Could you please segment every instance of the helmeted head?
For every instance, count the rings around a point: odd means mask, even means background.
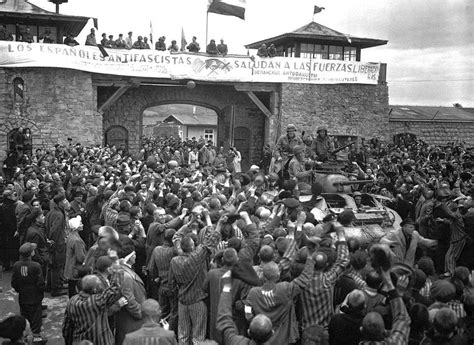
[[[327,128],[324,126],[319,126],[317,129],[317,134],[318,136],[323,138],[327,136]]]
[[[296,133],[296,129],[297,130],[295,125],[293,124],[288,124],[287,128],[286,129],[288,137],[292,138],[295,137]]]

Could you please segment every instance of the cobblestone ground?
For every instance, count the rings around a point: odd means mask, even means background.
[[[68,296],[52,297],[49,293],[45,293],[45,296],[43,300],[43,305],[48,305],[47,313],[47,317],[43,319],[42,335],[48,339],[47,345],[63,345],[64,343],[62,336],[62,324],[64,317],[64,312],[66,304],[68,300]],[[7,314],[12,313],[19,314],[18,296],[16,292],[12,289],[10,284],[11,280],[11,272],[3,272],[3,278],[0,282],[4,292],[0,292],[0,319],[3,319]],[[0,337],[0,345],[3,339]]]

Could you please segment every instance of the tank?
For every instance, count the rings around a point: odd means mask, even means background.
[[[322,221],[325,216],[329,214],[339,214],[346,210],[352,210],[354,214],[354,219],[351,226],[345,228],[347,238],[357,238],[362,245],[366,245],[377,242],[382,237],[394,230],[399,228],[402,220],[398,213],[383,204],[384,197],[366,193],[360,193],[361,203],[358,207],[353,194],[353,187],[373,182],[372,180],[360,180],[352,181],[346,176],[342,174],[332,173],[326,173],[322,171],[317,171],[314,176],[313,182],[318,182],[322,187],[321,200],[311,212],[318,221]]]

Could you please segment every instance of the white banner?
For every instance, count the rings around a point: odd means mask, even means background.
[[[43,44],[0,41],[0,67],[45,67],[73,69],[95,73],[139,77],[182,79],[190,79],[206,81],[259,82],[324,84],[377,84],[380,70],[380,64],[363,62],[332,60],[294,58],[278,57],[270,58],[248,57],[244,56],[234,57],[229,56],[225,57],[186,53],[173,53],[148,50],[128,50],[106,49],[109,56],[104,58],[97,47],[85,46],[70,47],[65,45],[51,44]]]

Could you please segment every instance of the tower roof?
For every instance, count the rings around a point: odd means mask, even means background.
[[[90,18],[86,17],[65,15],[45,10],[38,6],[37,6],[26,0],[5,0],[5,2],[0,2],[0,23],[5,24],[36,25],[43,26],[60,26],[65,34],[70,34],[77,36],[82,30]]]
[[[258,49],[263,43],[268,44],[282,45],[286,43],[291,43],[297,41],[301,41],[322,44],[342,45],[351,46],[362,48],[368,48],[387,44],[388,40],[383,40],[367,38],[360,38],[339,32],[313,21],[299,28],[294,31],[248,44],[245,48],[254,49]]]

